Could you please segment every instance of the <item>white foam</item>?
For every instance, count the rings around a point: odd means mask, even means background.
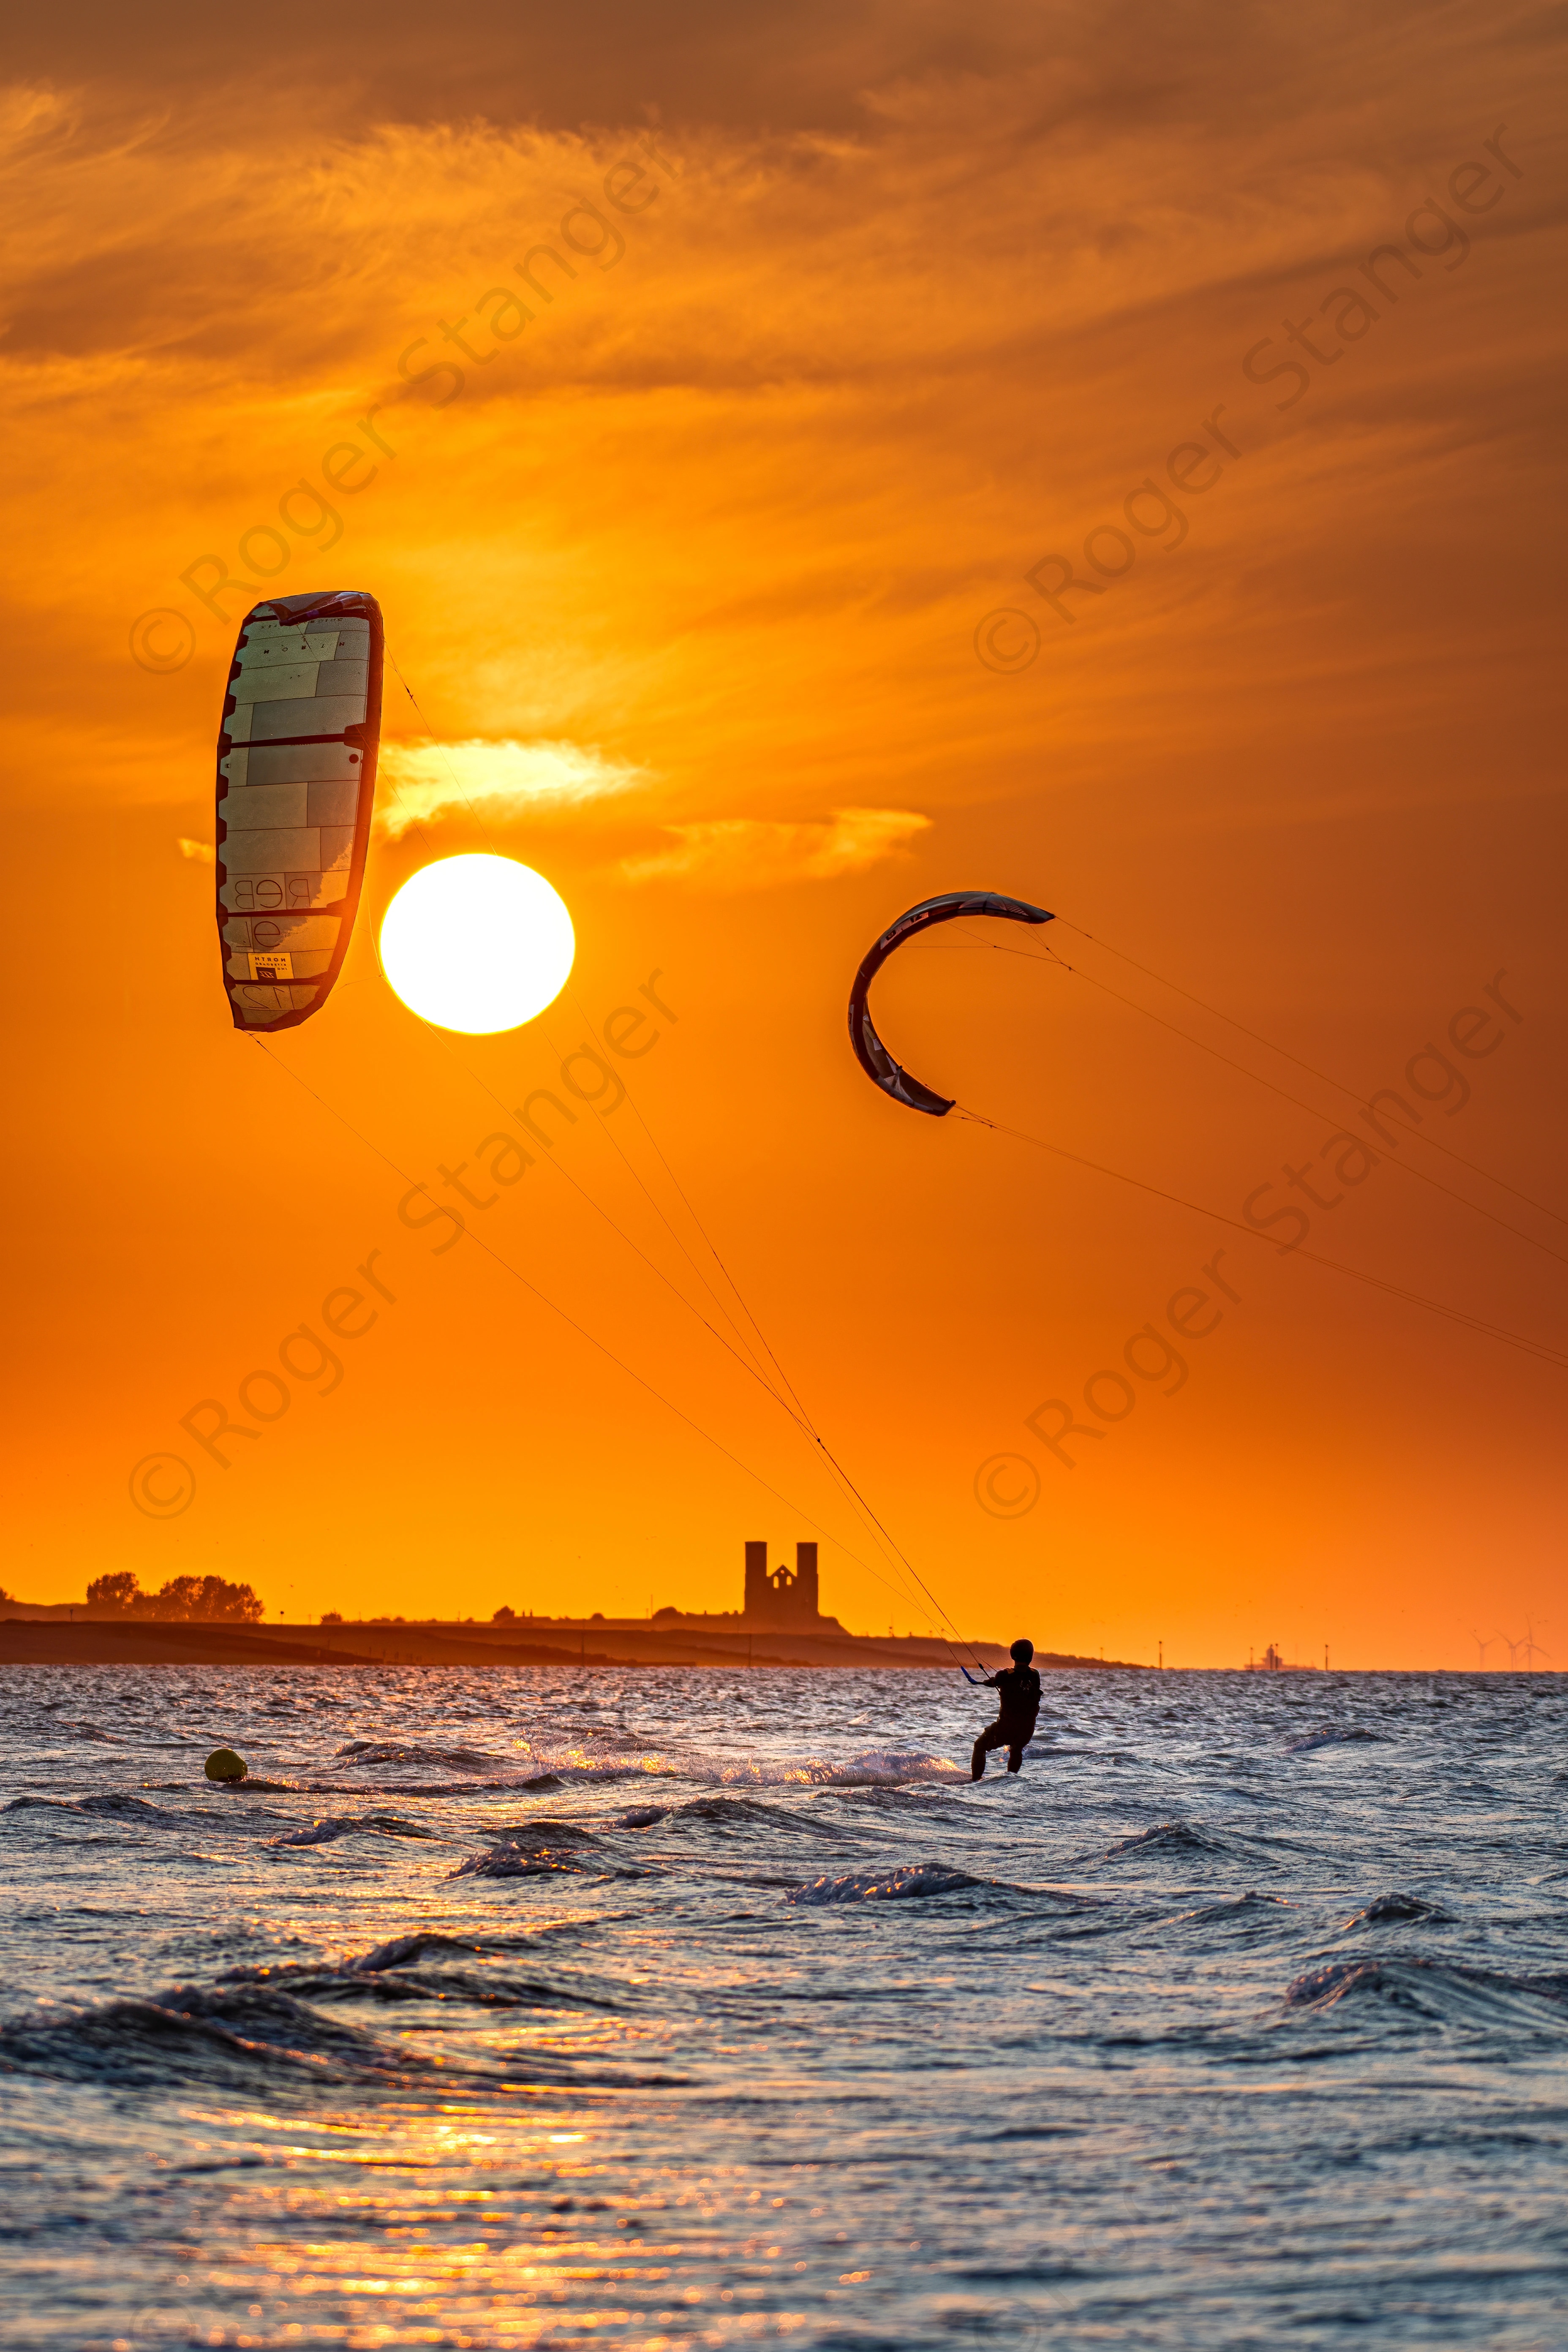
[[[685,1767],[692,1778],[714,1777],[723,1785],[763,1786],[892,1787],[921,1782],[968,1781],[970,1773],[951,1759],[919,1751],[871,1749],[842,1760],[811,1759],[781,1763],[722,1763],[704,1772],[700,1768]]]

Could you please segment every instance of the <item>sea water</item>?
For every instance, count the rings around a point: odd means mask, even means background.
[[[986,1702],[953,1673],[374,1669],[1,1668],[0,2331],[12,2347],[237,2346],[1061,2347],[1568,2347],[1568,1748],[1563,1686],[1555,1676],[1054,1674],[1024,1774],[969,1784],[966,1755]],[[246,1789],[210,1787],[202,1759],[226,1743],[249,1760]]]

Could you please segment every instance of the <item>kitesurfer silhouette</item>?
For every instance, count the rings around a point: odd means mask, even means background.
[[[1032,1666],[1033,1643],[1022,1638],[1011,1643],[1010,1653],[1015,1665],[985,1679],[979,1686],[995,1688],[1000,1694],[999,1717],[975,1740],[972,1759],[972,1780],[977,1782],[984,1777],[986,1753],[994,1748],[1006,1748],[1009,1773],[1020,1772],[1024,1750],[1033,1735],[1041,1701],[1041,1676]]]

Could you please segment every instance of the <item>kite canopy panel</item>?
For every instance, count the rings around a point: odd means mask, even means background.
[[[258,1031],[297,1026],[322,1005],[341,970],[358,908],[373,812],[381,714],[384,644],[382,616],[374,597],[361,592],[328,592],[274,599],[254,607],[242,625],[230,673],[217,751],[216,905],[225,983],[236,1028]]]
[[[1030,904],[993,892],[960,891],[935,897],[906,911],[877,940],[858,968],[849,1003],[848,1018],[852,1046],[862,1068],[883,1091],[906,1107],[942,1118],[953,1107],[954,1099],[942,1097],[900,1066],[883,1045],[871,1021],[868,1001],[870,983],[884,962],[899,947],[931,927],[962,918],[992,917],[1037,925],[1055,919],[1052,914]]]

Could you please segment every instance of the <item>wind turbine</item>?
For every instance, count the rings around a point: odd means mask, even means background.
[[[1472,1637],[1477,1643],[1479,1656],[1479,1669],[1485,1671],[1486,1652],[1489,1647],[1494,1645],[1500,1637],[1496,1635],[1484,1640],[1472,1628]]]

